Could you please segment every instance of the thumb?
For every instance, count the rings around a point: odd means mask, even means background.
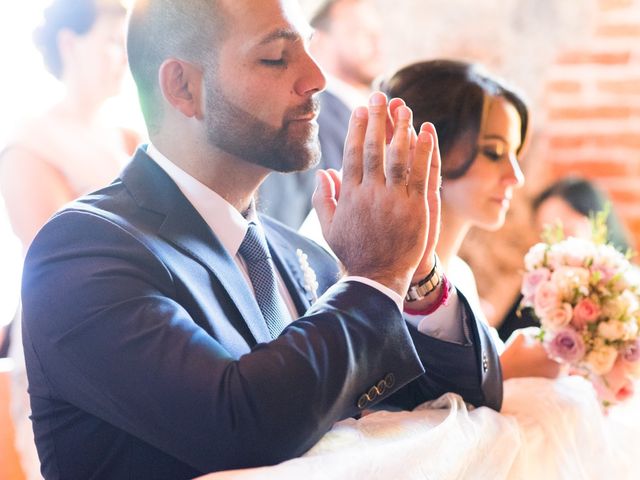
[[[313,194],[312,203],[316,211],[324,235],[326,239],[330,231],[337,204],[335,196],[335,187],[333,178],[326,170],[319,170],[316,174],[316,188]]]

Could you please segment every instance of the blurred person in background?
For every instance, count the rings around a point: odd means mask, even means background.
[[[31,119],[14,134],[0,153],[0,187],[12,227],[25,252],[39,229],[51,215],[66,203],[112,181],[134,151],[139,139],[134,132],[106,124],[101,115],[101,108],[106,101],[120,92],[126,67],[125,30],[126,9],[119,0],[54,0],[44,12],[44,22],[34,33],[34,40],[43,57],[46,69],[61,82],[64,88],[64,95],[61,101],[37,118]],[[29,417],[29,404],[19,321],[14,319],[11,329],[10,355],[15,361],[12,390],[12,413],[16,428],[16,445],[22,457],[22,464],[28,478],[39,478],[39,464],[33,442],[32,426]]]
[[[541,233],[547,228],[561,225],[565,235],[580,238],[591,239],[592,235],[590,217],[606,208],[611,202],[607,195],[593,183],[585,179],[574,177],[567,177],[554,182],[537,195],[532,201],[533,219],[536,230]],[[522,297],[519,295],[511,308],[498,327],[499,336],[505,341],[515,330],[532,326],[538,326],[538,322],[525,310],[519,312],[519,307]],[[607,241],[623,252],[633,248],[630,238],[616,212],[610,209],[607,219]]]
[[[322,156],[316,169],[286,174],[276,173],[269,176],[260,188],[259,209],[293,228],[299,228],[311,209],[311,197],[315,187],[315,173],[318,168],[341,169],[345,138],[351,111],[361,104],[366,104],[373,80],[384,71],[382,43],[382,20],[374,5],[368,0],[331,0],[322,2],[310,22],[315,31],[311,44],[311,52],[327,77],[327,89],[319,95],[321,108],[317,121],[319,125],[319,137]]]

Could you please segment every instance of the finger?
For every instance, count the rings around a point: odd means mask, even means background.
[[[410,136],[412,113],[408,107],[404,106],[399,106],[395,112],[396,119],[393,139],[389,148],[385,171],[387,185],[406,187],[407,183],[407,171],[409,164]]]
[[[389,109],[391,118],[395,124],[396,118],[396,114],[398,107],[406,105],[405,101],[400,98],[393,98],[389,103]],[[411,137],[410,150],[414,150],[416,145],[417,139],[417,134],[414,128],[410,130]],[[387,143],[390,143],[391,139],[389,136],[393,131],[393,125],[389,126],[388,124],[387,129]]]
[[[429,170],[427,184],[427,200],[429,208],[429,220],[430,228],[427,243],[427,248],[435,248],[439,238],[441,223],[441,197],[440,193],[441,183],[441,160],[438,143],[437,133],[434,125],[430,123],[426,123],[421,130],[429,133],[433,139],[433,148]]]
[[[356,185],[362,183],[363,165],[363,147],[368,121],[368,111],[366,107],[357,107],[352,113],[345,142],[343,157],[343,179],[345,183]]]
[[[441,157],[439,149],[437,132],[434,125],[428,122],[421,127],[421,131],[426,131],[430,133],[433,138],[433,152],[431,158],[430,168],[427,188],[429,194],[439,196],[441,185]]]
[[[323,234],[327,238],[330,231],[337,204],[334,192],[332,176],[324,170],[319,170],[316,174],[316,188],[312,197],[312,203],[317,213]]]
[[[431,133],[423,128],[418,136],[414,153],[410,166],[407,184],[408,189],[410,194],[414,194],[426,196],[427,186],[429,180],[430,166],[432,158],[434,139]]]
[[[334,195],[336,201],[339,201],[341,189],[342,179],[342,173],[334,169],[328,169],[327,171],[331,177],[333,182],[334,190],[335,190]]]
[[[380,92],[374,92],[370,98],[369,105],[368,120],[364,142],[363,165],[362,182],[384,182],[384,156],[386,124],[388,115],[386,96]]]
[[[396,123],[396,114],[398,107],[406,105],[403,99],[397,98],[393,98],[389,103],[389,115],[387,120],[386,131],[386,145],[390,144],[393,136],[395,121]]]
[[[414,127],[412,126],[410,130],[410,149],[411,151],[415,150],[418,136]]]

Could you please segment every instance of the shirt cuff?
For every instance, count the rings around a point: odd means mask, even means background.
[[[365,277],[355,276],[347,276],[340,279],[340,282],[351,281],[359,282],[367,285],[379,291],[387,296],[392,299],[397,306],[401,313],[403,309],[404,299],[396,292],[382,284],[378,282]]]
[[[405,312],[404,315],[405,320],[416,328],[421,333],[443,341],[464,345],[469,343],[470,341],[464,327],[466,320],[466,312],[458,296],[456,288],[452,286],[447,303],[443,305],[430,315],[412,315]]]

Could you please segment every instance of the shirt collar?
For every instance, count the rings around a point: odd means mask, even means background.
[[[236,256],[247,231],[249,223],[238,210],[229,203],[225,199],[183,170],[161,153],[153,144],[149,143],[146,151],[149,157],[157,163],[177,185],[179,189],[200,215],[218,238],[223,246],[232,257]],[[259,225],[258,216],[250,213],[250,221]]]

